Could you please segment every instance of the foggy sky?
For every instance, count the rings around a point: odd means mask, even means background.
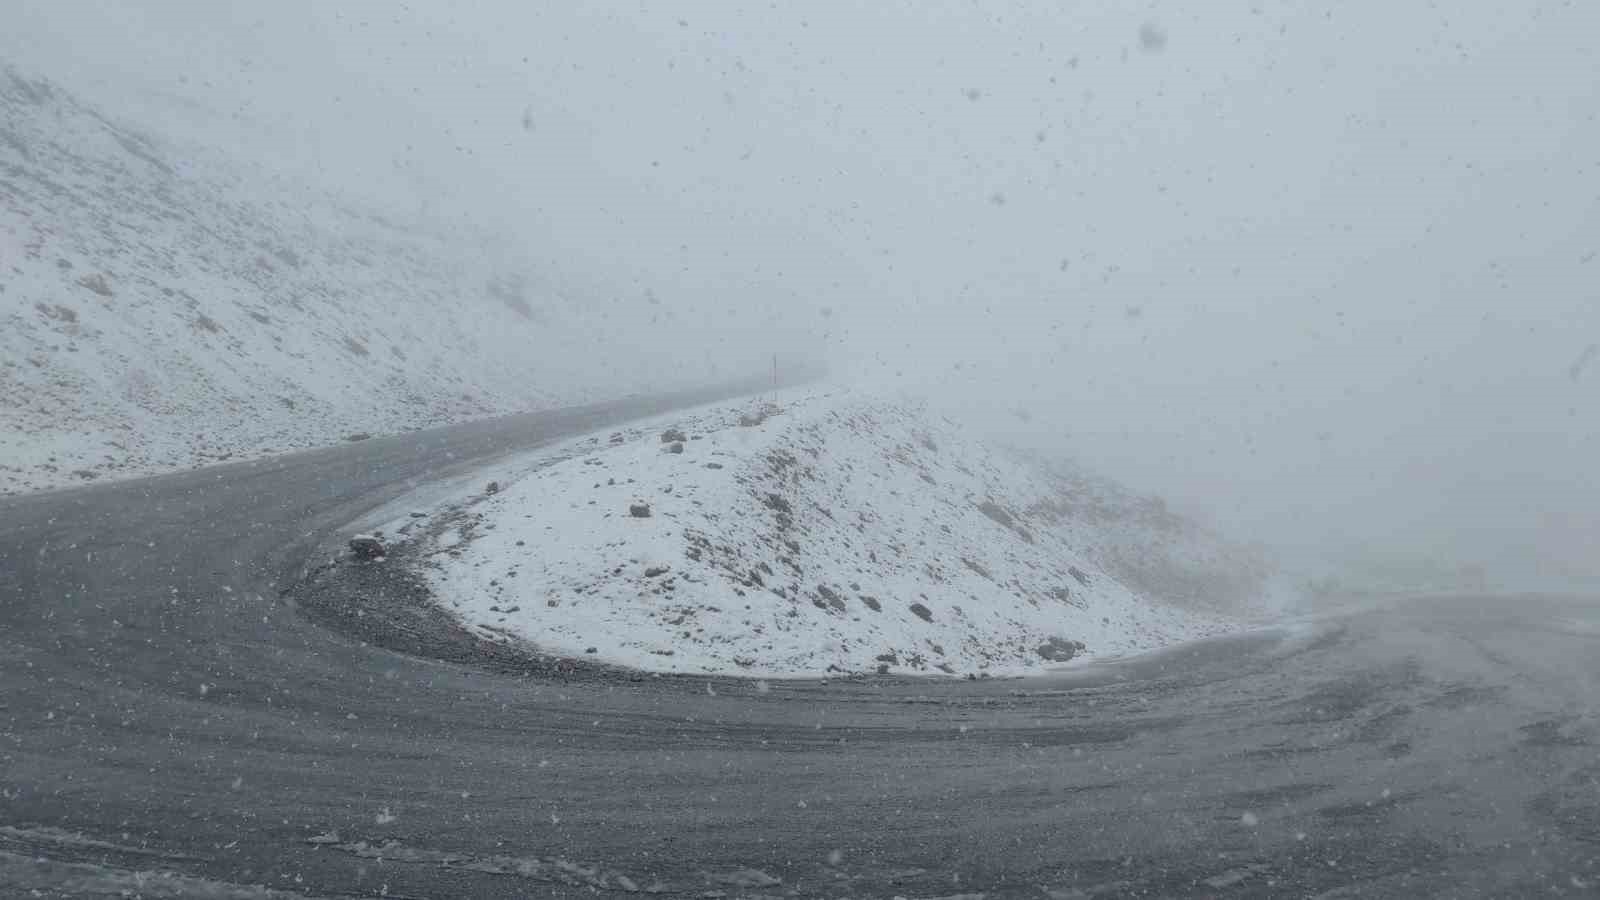
[[[839,376],[927,395],[954,414],[1015,442],[1068,449],[1093,465],[1244,534],[1302,551],[1361,543],[1482,562],[1524,584],[1600,570],[1600,361],[1582,362],[1600,336],[1600,7],[1586,3],[1028,3],[595,3],[174,0],[10,0],[0,54],[166,133],[205,141],[433,220],[467,220],[502,232],[531,259],[719,320],[695,354],[732,340],[822,347]]]

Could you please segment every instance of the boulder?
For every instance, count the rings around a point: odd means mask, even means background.
[[[660,439],[663,444],[682,443],[688,439],[684,432],[676,428],[670,428],[662,432]]]
[[[380,539],[372,535],[359,534],[352,537],[348,543],[349,549],[357,558],[369,560],[386,557],[386,547]]]
[[[1081,641],[1074,641],[1056,637],[1052,637],[1037,648],[1036,652],[1046,661],[1057,662],[1064,662],[1069,660],[1087,648]]]
[[[636,518],[649,518],[652,514],[651,507],[646,503],[632,503],[629,508],[630,516]]]

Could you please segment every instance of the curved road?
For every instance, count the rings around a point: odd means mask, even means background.
[[[712,397],[679,395],[505,419],[169,476],[0,501],[0,896],[397,897],[727,896],[872,897],[1233,897],[1600,896],[1600,603],[1562,598],[1438,598],[1347,610],[1319,622],[1026,681],[958,682],[876,679],[764,684],[721,679],[574,680],[508,675],[394,653],[319,627],[278,596],[322,539],[412,486],[533,445]]]

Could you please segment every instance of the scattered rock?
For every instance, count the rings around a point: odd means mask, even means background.
[[[976,505],[977,509],[988,518],[1011,531],[1028,544],[1033,544],[1035,540],[1032,534],[1018,522],[1008,510],[991,500]]]
[[[665,566],[653,566],[645,569],[644,574],[646,578],[654,578],[659,577],[668,573],[669,568]]]
[[[671,444],[676,443],[681,444],[689,438],[680,429],[674,428],[670,428],[662,432],[660,439],[662,444]],[[681,452],[681,447],[680,450],[674,452]]]
[[[992,581],[994,577],[986,567],[979,563],[963,556],[961,560],[966,567],[984,579]]]
[[[741,414],[739,422],[741,427],[757,427],[773,416],[781,412],[781,408],[771,403],[765,403],[754,411]]]
[[[78,279],[77,284],[103,297],[112,297],[114,293],[105,275],[96,273]]]
[[[860,599],[862,603],[874,612],[881,612],[881,603],[877,598],[867,595],[862,595]]]
[[[1069,566],[1069,574],[1081,584],[1079,585],[1087,586],[1091,583],[1088,575],[1074,566]]]
[[[485,494],[490,495],[497,494],[501,489],[501,487],[497,481],[490,481],[485,488]]]
[[[1037,654],[1045,660],[1053,662],[1064,662],[1070,660],[1079,653],[1085,650],[1086,646],[1080,641],[1072,641],[1056,637],[1052,637],[1036,649]]]
[[[386,548],[382,541],[373,535],[360,534],[352,537],[348,543],[349,549],[359,559],[365,559],[369,560],[386,557]]]
[[[879,664],[876,670],[878,675],[885,675],[889,674],[890,668],[889,664]]]
[[[652,511],[650,505],[646,503],[632,503],[629,508],[630,516],[636,518],[648,518],[652,516]]]
[[[586,649],[584,653],[592,655],[598,653],[598,648],[591,646]]]
[[[674,454],[681,454],[685,451],[685,446],[683,442],[679,441],[680,442],[675,442],[667,446],[666,452]]]
[[[920,618],[927,622],[933,622],[933,615],[930,609],[922,603],[919,602],[910,604],[910,610]]]
[[[413,511],[409,513],[409,517],[414,518],[424,518],[427,514],[423,512],[417,511]]]
[[[713,470],[719,470],[724,468],[723,464],[719,463],[712,462],[705,464],[705,468]]]
[[[345,436],[344,440],[348,442],[357,442],[369,440],[372,436],[370,433],[364,432],[357,432]]]

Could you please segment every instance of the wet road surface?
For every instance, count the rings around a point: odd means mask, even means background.
[[[321,540],[410,487],[503,454],[707,398],[679,396],[506,419],[164,477],[0,501],[0,896],[391,897],[589,897],[652,893],[680,897],[1245,897],[1600,896],[1600,600],[1579,598],[1427,598],[1355,607],[1308,622],[1024,681],[630,679],[511,674],[395,653],[319,625],[279,595]]]

